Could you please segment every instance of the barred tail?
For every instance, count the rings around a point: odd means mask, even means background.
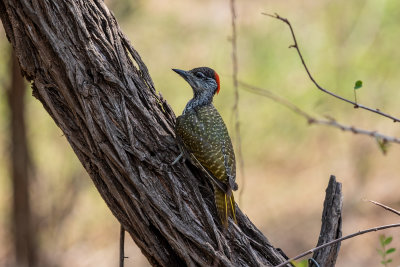
[[[217,208],[218,214],[224,228],[228,228],[228,216],[233,219],[237,225],[236,216],[235,203],[233,195],[233,193],[232,192],[230,197],[229,197],[221,189],[214,185],[215,199],[215,203]]]

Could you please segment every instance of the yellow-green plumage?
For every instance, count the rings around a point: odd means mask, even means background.
[[[212,175],[227,186],[228,194],[213,183],[215,195],[215,201],[219,216],[225,228],[228,226],[228,217],[230,217],[236,222],[235,203],[231,187],[235,180],[236,175],[235,156],[231,141],[226,127],[220,115],[213,105],[210,102],[209,104],[198,106],[185,112],[177,118],[176,131],[177,136],[181,139],[186,150],[193,155],[198,162]]]

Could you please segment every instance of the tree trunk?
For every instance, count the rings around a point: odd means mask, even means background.
[[[36,239],[34,227],[35,223],[32,217],[31,206],[29,201],[30,195],[30,179],[28,170],[29,160],[24,111],[25,109],[24,98],[26,91],[24,80],[21,74],[20,68],[14,53],[12,53],[11,58],[12,63],[11,74],[11,85],[8,94],[8,100],[10,111],[10,116],[11,164],[11,171],[13,190],[13,219],[12,227],[14,247],[15,261],[16,266],[20,267],[37,266]]]
[[[238,208],[238,225],[231,223],[227,232],[223,233],[214,205],[212,187],[203,174],[188,163],[169,165],[179,153],[174,137],[175,115],[164,99],[157,95],[145,64],[118,27],[116,20],[101,0],[0,0],[0,15],[7,35],[17,56],[25,77],[32,82],[33,93],[61,129],[110,209],[152,264],[156,266],[211,266],[249,266],[274,265],[283,261],[283,257],[270,245],[268,241]]]

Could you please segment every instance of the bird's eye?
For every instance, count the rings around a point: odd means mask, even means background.
[[[205,77],[203,73],[199,72],[197,72],[196,71],[195,76],[199,78],[204,78]]]

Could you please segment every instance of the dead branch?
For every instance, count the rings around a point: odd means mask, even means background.
[[[331,175],[328,186],[326,190],[326,194],[323,207],[324,205],[322,216],[322,222],[321,229],[317,245],[318,246],[339,238],[342,236],[342,208],[343,204],[342,187],[341,183],[337,182],[335,176]],[[328,267],[334,267],[337,259],[340,247],[340,242],[339,242],[323,249],[318,250],[314,253],[312,258],[321,266]],[[310,267],[316,266],[315,264],[311,263]]]

